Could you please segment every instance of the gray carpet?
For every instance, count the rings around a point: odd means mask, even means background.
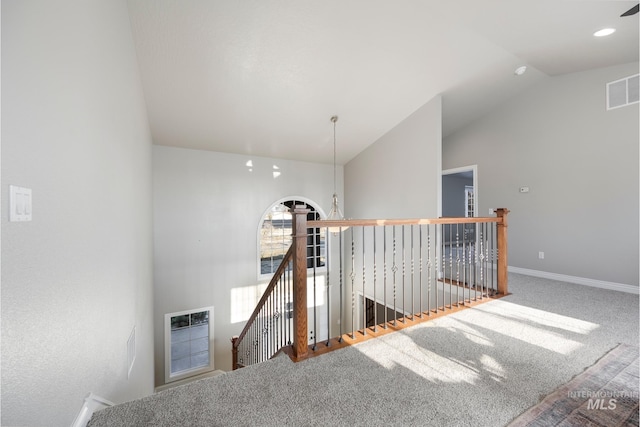
[[[379,425],[498,426],[505,425],[590,366],[620,343],[638,347],[638,296],[518,275],[510,274],[510,296],[369,341],[296,364],[283,355],[261,364],[158,393],[149,397],[119,405],[95,413],[88,426],[232,426]]]

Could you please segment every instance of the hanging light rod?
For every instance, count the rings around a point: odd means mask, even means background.
[[[336,122],[338,121],[338,117],[339,116],[335,115],[330,118],[330,120],[333,124],[333,157],[334,177],[333,175],[334,181],[334,197],[336,194],[336,141]]]
[[[329,220],[340,220],[344,219],[343,215],[338,205],[337,188],[336,157],[336,123],[338,120],[338,115],[333,115],[335,116],[331,116],[330,120],[333,124],[333,164],[334,174],[333,178],[334,184],[334,192],[332,198],[332,204],[331,209],[327,218]],[[335,234],[346,229],[338,227],[336,228],[330,227],[329,231]]]

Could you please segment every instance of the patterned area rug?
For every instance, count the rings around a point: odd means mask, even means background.
[[[617,426],[639,426],[639,351],[637,347],[621,344],[608,353],[594,365],[548,396],[544,400],[515,419],[509,426],[568,426],[612,427]]]

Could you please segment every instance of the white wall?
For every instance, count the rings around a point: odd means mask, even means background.
[[[155,369],[157,386],[164,383],[164,353],[163,318],[166,313],[211,305],[215,307],[214,329],[215,369],[231,370],[231,337],[240,333],[246,322],[231,322],[232,310],[247,309],[231,297],[249,293],[255,290],[258,280],[257,240],[259,223],[262,216],[273,203],[288,196],[301,196],[314,201],[328,214],[333,192],[333,166],[329,165],[159,146],[153,146],[154,241],[155,323]],[[342,195],[342,167],[338,167],[337,192]],[[273,178],[274,165],[279,168],[280,176]],[[251,172],[246,164],[250,159],[253,165]],[[255,306],[255,300],[250,300],[250,312]]]
[[[345,217],[357,219],[376,218],[434,218],[439,215],[442,125],[442,108],[441,99],[439,95],[420,108],[345,165]]]
[[[439,215],[440,205],[442,117],[441,99],[438,95],[400,123],[345,165],[345,217],[359,219],[435,218]],[[365,283],[364,294],[380,302],[385,300],[384,288],[379,283],[374,292],[373,257],[380,257],[380,248],[375,255],[372,246],[373,236],[368,234],[366,250],[367,271],[365,280],[357,279],[357,283]],[[362,246],[361,228],[354,234],[353,228],[345,233],[346,243],[353,237],[357,248]],[[411,292],[397,291],[398,307],[404,307],[411,302]],[[345,249],[345,277],[349,277],[351,266],[350,254]],[[390,285],[386,290],[386,302],[391,305],[396,292]],[[344,330],[352,330],[351,315],[345,315]],[[361,320],[362,312],[361,302],[356,302],[357,322]],[[345,295],[351,295],[351,280],[345,280]],[[350,298],[344,298],[345,313],[350,313],[351,307]],[[392,249],[391,243],[387,249],[390,260]],[[378,242],[383,240],[380,228]],[[356,295],[362,291],[357,284]],[[357,267],[356,278],[361,273]]]
[[[2,1],[2,343],[2,425],[71,425],[89,391],[117,403],[144,396],[153,391],[151,180],[151,141],[136,61],[126,3],[114,0],[76,1]],[[33,189],[33,222],[8,222],[8,185],[24,186]],[[131,376],[127,378],[127,341],[134,326],[136,330],[137,356]]]
[[[453,168],[470,164],[478,164],[478,175],[481,183],[480,216],[488,216],[488,208],[505,207],[512,211],[509,217],[509,265],[515,267],[638,287],[639,150],[639,104],[609,111],[605,107],[605,83],[638,73],[637,63],[548,78],[483,118],[446,138],[443,143],[443,168]],[[520,186],[529,186],[530,193],[519,193]],[[538,259],[538,251],[545,251],[545,260]]]

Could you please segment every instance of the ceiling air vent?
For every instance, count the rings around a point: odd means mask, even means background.
[[[607,84],[607,110],[609,110],[633,104],[640,102],[640,73],[632,76],[608,83]]]

